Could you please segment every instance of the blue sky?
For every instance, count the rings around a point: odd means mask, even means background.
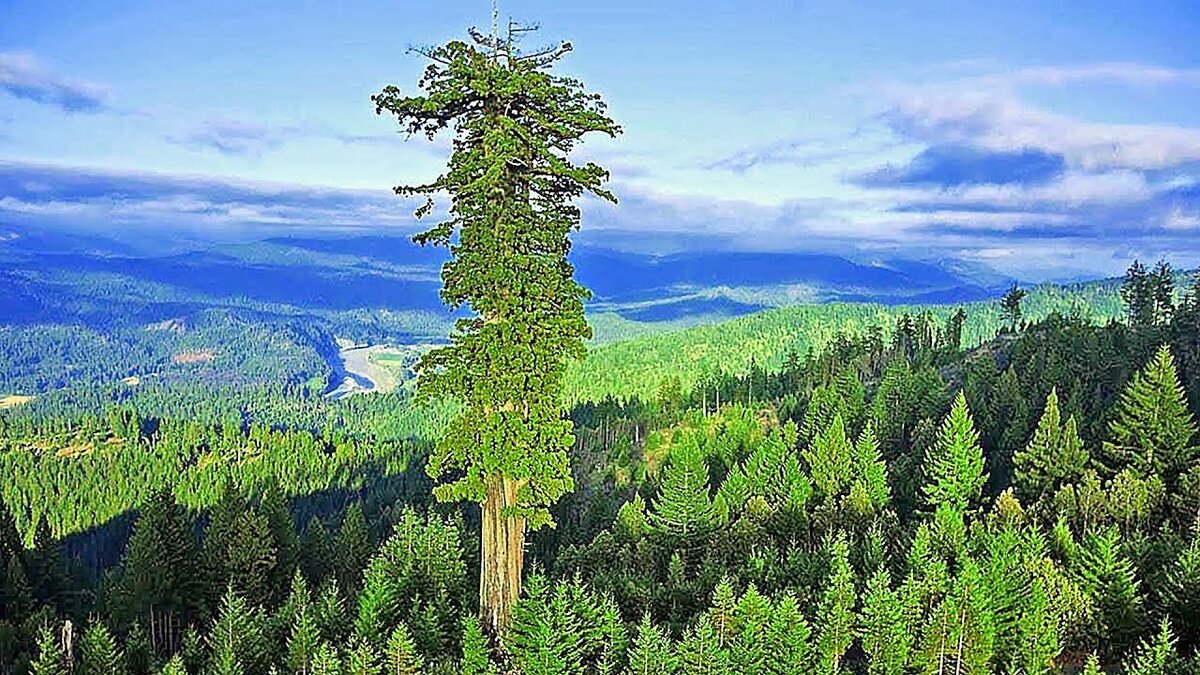
[[[1031,279],[1121,271],[1133,256],[1200,266],[1200,39],[1200,6],[1193,2],[679,2],[502,0],[501,14],[542,24],[534,43],[569,38],[577,48],[560,67],[603,94],[627,132],[615,142],[589,142],[579,155],[610,167],[620,206],[586,205],[585,236],[596,243],[628,247],[830,251],[868,260],[896,257],[962,257]],[[218,237],[268,230],[414,230],[409,208],[387,190],[392,185],[436,175],[447,145],[402,139],[389,119],[376,117],[367,97],[387,83],[411,90],[424,63],[405,48],[463,36],[465,27],[490,23],[489,2],[132,2],[75,3],[70,11],[39,0],[6,0],[0,7],[0,223],[39,227],[74,225],[126,234],[144,229]]]

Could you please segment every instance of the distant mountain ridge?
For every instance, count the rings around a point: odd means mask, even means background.
[[[150,253],[118,236],[106,237],[0,225],[0,258],[7,276],[26,275],[10,288],[35,297],[37,279],[81,273],[111,275],[212,298],[250,299],[257,302],[333,310],[371,309],[442,311],[438,295],[440,265],[447,259],[445,250],[415,246],[405,235],[372,235],[331,238],[301,235],[272,237],[253,242],[225,243]],[[986,267],[960,261],[875,260],[867,263],[825,253],[706,251],[654,256],[584,245],[577,245],[570,256],[581,282],[592,290],[591,311],[615,313],[625,318],[644,322],[737,316],[769,307],[818,302],[842,301],[892,304],[969,302],[998,296],[1012,280]]]

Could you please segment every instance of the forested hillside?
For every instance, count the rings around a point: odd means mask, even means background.
[[[395,394],[345,400],[336,422],[301,421],[272,429],[233,418],[213,423],[116,407],[84,424],[6,411],[3,421],[6,516],[0,517],[0,550],[6,559],[0,617],[0,660],[14,672],[165,673],[483,673],[496,668],[525,673],[915,673],[1196,672],[1200,619],[1200,469],[1196,422],[1200,399],[1200,290],[1133,267],[1123,287],[1106,290],[1093,315],[1066,297],[1035,310],[1039,294],[1002,305],[894,317],[874,307],[831,309],[841,323],[819,340],[761,346],[741,362],[667,363],[635,390],[575,404],[576,442],[570,457],[575,489],[551,510],[558,527],[534,535],[525,589],[499,662],[475,618],[478,509],[431,504],[429,483],[415,471],[427,449],[419,440],[433,434],[381,424],[404,402]],[[723,330],[694,329],[613,346],[731,344],[754,334],[787,335],[785,311],[740,320]]]

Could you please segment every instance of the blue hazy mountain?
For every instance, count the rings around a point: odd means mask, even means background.
[[[414,245],[405,236],[271,237],[259,241],[159,247],[153,250],[114,237],[0,226],[0,277],[11,292],[0,306],[0,323],[22,316],[55,321],[54,307],[63,305],[53,294],[72,293],[81,283],[112,298],[116,281],[171,305],[172,290],[182,298],[204,298],[206,303],[223,300],[326,310],[382,309],[439,311],[439,270],[446,252]],[[918,302],[956,303],[993,297],[1012,280],[986,268],[957,261],[874,260],[867,263],[825,253],[707,251],[646,255],[581,244],[571,253],[581,281],[593,291],[592,310],[613,312],[641,322],[704,316],[733,316],[769,307],[803,302],[868,301],[890,304]],[[155,319],[154,303],[142,303],[138,319]]]

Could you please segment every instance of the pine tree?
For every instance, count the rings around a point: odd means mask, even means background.
[[[297,571],[299,563],[299,542],[292,516],[282,492],[277,482],[273,480],[268,486],[262,499],[261,507],[268,523],[268,527],[276,554],[276,560],[272,575],[271,584],[274,591],[273,597],[278,599],[287,593],[293,576]]]
[[[988,478],[984,470],[984,458],[964,394],[960,391],[943,423],[936,443],[927,452],[925,462],[927,479],[924,490],[928,504],[934,508],[944,503],[963,511],[980,501],[982,488]]]
[[[772,608],[769,600],[760,594],[752,584],[742,596],[737,605],[736,612],[736,629],[729,643],[729,660],[731,669],[736,672],[757,675],[767,672],[767,663],[771,646],[765,639],[767,627],[771,618]]]
[[[342,670],[340,661],[336,650],[328,643],[322,642],[318,647],[313,659],[312,671],[312,675],[342,675]]]
[[[1175,480],[1197,457],[1197,450],[1190,442],[1197,431],[1197,424],[1188,408],[1184,392],[1179,382],[1170,348],[1164,344],[1145,368],[1134,376],[1123,392],[1116,414],[1109,427],[1109,439],[1103,444],[1105,457],[1104,467],[1111,477],[1127,466],[1147,474],[1159,474],[1172,487]]]
[[[1122,554],[1119,534],[1115,528],[1110,528],[1103,533],[1089,535],[1079,553],[1077,571],[1084,586],[1093,597],[1104,625],[1106,645],[1110,654],[1119,654],[1130,645],[1142,627],[1142,598],[1139,591],[1139,583],[1132,565]]]
[[[851,504],[856,511],[863,514],[872,514],[881,512],[890,502],[891,496],[886,463],[881,457],[878,443],[872,425],[866,425],[854,447],[855,482],[851,489]],[[856,500],[855,495],[860,495]]]
[[[103,623],[94,622],[84,632],[80,643],[79,654],[79,665],[75,672],[79,675],[120,675],[126,672],[125,661],[112,634]]]
[[[1021,304],[1022,300],[1027,296],[1027,292],[1014,283],[1001,300],[1001,307],[1003,315],[1008,324],[1008,327],[1011,332],[1015,332],[1020,324],[1023,315]]]
[[[1037,500],[1079,476],[1086,470],[1089,457],[1078,434],[1074,417],[1070,417],[1065,424],[1061,423],[1057,390],[1053,388],[1047,397],[1042,416],[1028,445],[1014,455],[1015,482],[1023,497],[1032,500]]]
[[[177,502],[169,490],[163,489],[158,491],[140,511],[123,560],[131,605],[128,609],[151,629],[150,639],[156,651],[166,652],[176,650],[180,637],[178,630],[204,609],[204,583],[205,579],[200,550],[186,509]]]
[[[902,675],[912,644],[912,638],[905,626],[904,608],[897,593],[890,588],[890,576],[885,569],[880,569],[872,575],[867,584],[858,623],[862,647],[868,658],[868,675]]]
[[[423,674],[424,662],[417,650],[407,626],[401,623],[393,631],[387,643],[384,672],[388,675],[419,675]]]
[[[373,546],[361,502],[355,502],[346,511],[335,543],[337,576],[343,595],[351,598],[358,594],[362,583],[362,574],[372,554]]]
[[[668,637],[656,626],[652,623],[647,613],[639,624],[630,654],[629,672],[633,675],[672,675],[678,672],[677,656]]]
[[[474,616],[467,616],[463,618],[462,647],[462,655],[460,675],[486,675],[489,669],[488,644],[479,622]]]
[[[339,644],[345,641],[350,630],[350,622],[347,617],[345,604],[340,593],[339,586],[333,578],[327,579],[314,607],[314,615],[318,628],[323,639],[333,644]]]
[[[709,615],[701,615],[695,626],[687,632],[678,647],[679,674],[684,675],[722,675],[731,671],[727,651],[721,647],[719,635]]]
[[[67,675],[63,650],[54,631],[47,627],[40,632],[37,647],[38,657],[31,663],[31,674],[36,675]]]
[[[585,355],[585,341],[592,336],[582,306],[589,292],[575,281],[569,260],[570,232],[580,224],[580,210],[573,202],[585,194],[616,201],[604,185],[609,173],[593,163],[574,165],[569,153],[586,135],[617,135],[621,129],[607,115],[600,95],[587,92],[580,81],[549,73],[550,66],[571,50],[570,44],[532,54],[521,54],[513,39],[472,33],[472,42],[456,41],[422,52],[431,61],[420,83],[424,95],[405,97],[392,85],[373,97],[377,112],[390,111],[409,132],[433,136],[448,128],[457,134],[447,172],[426,185],[398,187],[397,194],[427,198],[417,217],[431,213],[433,196],[446,192],[452,200],[449,218],[414,238],[417,243],[448,247],[452,256],[443,268],[442,299],[455,309],[467,304],[475,317],[458,320],[449,345],[425,353],[419,364],[418,393],[424,398],[458,399],[463,406],[442,434],[426,468],[431,477],[452,479],[434,490],[438,499],[478,501],[483,509],[480,601],[488,632],[501,633],[520,594],[525,530],[551,524],[547,507],[573,488],[567,453],[574,441],[570,421],[564,419],[562,387],[568,361]]]
[[[311,674],[311,666],[320,638],[319,632],[312,612],[307,605],[303,605],[295,612],[291,632],[287,644],[287,665],[295,673],[306,675]]]
[[[816,436],[810,445],[803,451],[803,455],[809,466],[810,474],[817,489],[827,500],[832,500],[842,493],[850,479],[849,467],[853,466],[854,456],[854,447],[848,438],[841,414],[837,412],[828,427]]]
[[[1174,626],[1180,627],[1180,640],[1182,649],[1186,652],[1200,645],[1200,537],[1194,536],[1189,546],[1182,551],[1168,571],[1163,590],[1164,607]]]
[[[1030,591],[1026,597],[1020,598],[1023,609],[1018,620],[1018,638],[1015,642],[1013,670],[1024,675],[1050,675],[1055,672],[1054,663],[1062,649],[1058,634],[1058,618],[1055,614],[1045,591],[1041,583],[1035,582],[1030,586]]]
[[[139,622],[135,621],[125,638],[124,645],[126,667],[130,675],[149,675],[154,668],[156,660],[154,650],[149,638]]]
[[[188,675],[188,671],[185,667],[182,659],[180,656],[176,655],[166,662],[158,675]]]
[[[812,662],[811,630],[804,618],[797,600],[792,595],[785,595],[776,602],[767,631],[766,640],[767,646],[766,672],[775,675],[802,672],[811,669]]]
[[[368,641],[360,639],[355,639],[346,651],[344,675],[380,675],[381,669],[378,656],[374,646]],[[313,657],[313,673],[319,673],[322,667],[328,667],[321,665],[322,655],[322,649],[328,647],[329,643],[322,641],[318,645]]]
[[[1147,638],[1141,642],[1130,659],[1126,662],[1124,671],[1126,675],[1161,675],[1172,671],[1171,667],[1176,659],[1175,640],[1169,620],[1164,618],[1157,633],[1151,638]]]
[[[716,517],[709,494],[707,469],[697,441],[694,437],[690,436],[672,450],[670,462],[664,470],[661,489],[649,515],[651,524],[658,532],[671,538],[680,544],[691,543],[696,537],[706,535],[716,523]]]
[[[1155,323],[1155,312],[1152,282],[1149,273],[1144,265],[1136,259],[1127,270],[1121,290],[1122,299],[1127,309],[1129,325],[1136,328],[1151,326]]]
[[[1154,310],[1154,325],[1161,326],[1170,324],[1175,314],[1175,287],[1173,271],[1170,265],[1164,261],[1160,260],[1148,278]]]
[[[305,529],[300,548],[300,565],[309,583],[315,588],[321,586],[326,578],[335,567],[335,553],[323,521],[318,518],[312,518]]]
[[[856,598],[852,573],[849,563],[849,548],[844,534],[833,539],[830,548],[830,570],[827,584],[817,611],[817,645],[819,672],[833,674],[842,672],[842,661],[855,637],[855,620],[854,607]]]
[[[222,599],[216,620],[210,631],[207,639],[210,651],[216,655],[216,660],[222,663],[223,672],[245,671],[250,672],[265,661],[266,653],[266,646],[259,619],[253,610],[249,609],[242,597],[235,592],[231,585],[226,592]]]

